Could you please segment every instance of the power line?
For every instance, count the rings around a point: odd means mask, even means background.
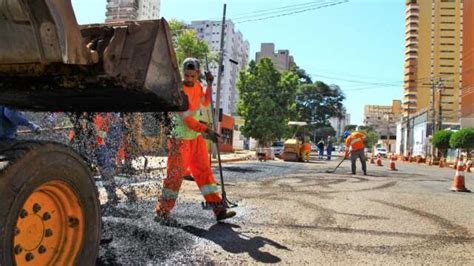
[[[314,5],[319,4],[324,1],[320,0],[318,1],[314,1],[292,5],[284,6],[276,8],[270,9],[259,10],[251,12],[244,13],[238,14],[234,17],[235,16],[229,16],[233,18],[231,19],[236,19],[236,20],[244,18],[248,18],[254,16],[256,15],[254,14],[263,14],[275,12],[277,10],[284,10],[278,12],[282,12],[287,11],[294,9],[311,6]]]
[[[250,22],[261,21],[279,17],[288,16],[301,13],[310,11],[320,9],[327,7],[329,7],[345,3],[346,3],[350,0],[343,0],[345,1],[335,2],[311,8],[309,8],[292,12],[285,13],[276,15],[267,16],[259,18],[251,19],[235,22],[234,23],[234,24],[238,24]]]

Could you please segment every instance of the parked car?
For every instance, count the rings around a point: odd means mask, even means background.
[[[279,157],[280,157],[283,152],[284,146],[284,142],[282,141],[277,141],[272,144],[271,148],[273,152],[274,156]]]
[[[314,152],[318,151],[318,148],[316,144],[312,143],[311,146],[311,151]]]
[[[386,157],[387,157],[388,152],[387,149],[383,148],[377,148],[376,152],[376,156],[381,155],[379,156]]]

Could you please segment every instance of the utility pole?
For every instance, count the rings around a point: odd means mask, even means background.
[[[442,130],[442,93],[443,91],[441,87],[445,85],[443,85],[443,81],[444,80],[440,79],[437,84],[439,94],[438,109],[438,130]]]
[[[406,130],[407,134],[406,141],[406,153],[407,157],[409,155],[411,151],[410,150],[410,100],[406,103],[408,103],[407,110],[408,108],[407,117],[407,128]]]
[[[431,83],[424,83],[423,85],[431,86],[432,94],[431,110],[432,130],[432,134],[433,138],[436,132],[437,128],[441,128],[441,124],[438,124],[438,126],[436,124],[436,115],[435,102],[435,98],[437,90],[441,85],[442,84],[442,80],[440,77],[436,82],[436,80],[432,78],[430,82]],[[441,116],[440,118],[441,110],[441,99],[440,97],[439,108],[438,121],[441,123]],[[432,146],[431,151],[431,155],[433,156],[435,152],[435,150],[434,146]]]
[[[217,123],[216,127],[218,131],[219,134],[220,132],[220,123],[219,119],[220,105],[220,96],[223,70],[224,52],[224,37],[225,33],[226,13],[226,4],[224,4],[223,9],[223,15],[221,27],[220,51],[219,56],[219,65],[218,70],[217,85],[215,111],[215,116]]]

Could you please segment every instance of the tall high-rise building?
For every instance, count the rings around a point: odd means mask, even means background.
[[[161,0],[107,0],[106,15],[106,22],[122,21],[127,20],[141,20],[158,19],[160,16],[160,4]]]
[[[271,59],[277,70],[282,71],[288,71],[291,67],[295,65],[294,58],[290,55],[289,50],[279,50],[275,53],[275,44],[271,43],[263,43],[262,42],[260,51],[256,53],[256,62],[258,63],[261,59],[266,58],[267,58]]]
[[[461,127],[474,127],[474,1],[470,0],[465,0],[464,2],[463,31],[463,84],[461,100]]]
[[[244,38],[241,32],[237,31],[233,22],[227,19],[225,26],[224,35],[224,54],[223,69],[220,99],[220,106],[225,114],[234,115],[237,110],[237,105],[239,98],[237,87],[237,83],[240,72],[247,66],[249,58],[249,53],[250,45]],[[203,20],[205,21],[192,21],[190,27],[196,30],[198,38],[207,42],[210,50],[215,54],[219,54],[221,43],[221,21]],[[209,64],[210,70],[215,77],[213,87],[213,98],[215,102],[216,95],[218,67],[218,63],[213,62]]]
[[[462,43],[461,39],[462,33],[463,5],[462,0],[406,0],[406,25],[404,96],[403,115],[413,114],[424,110],[428,110],[430,121],[433,115],[433,108],[437,120],[441,120],[445,123],[459,123],[460,98],[462,79]]]

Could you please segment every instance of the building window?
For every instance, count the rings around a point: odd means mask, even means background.
[[[224,144],[232,144],[233,134],[233,130],[225,128],[223,128],[221,129],[222,139]]]

